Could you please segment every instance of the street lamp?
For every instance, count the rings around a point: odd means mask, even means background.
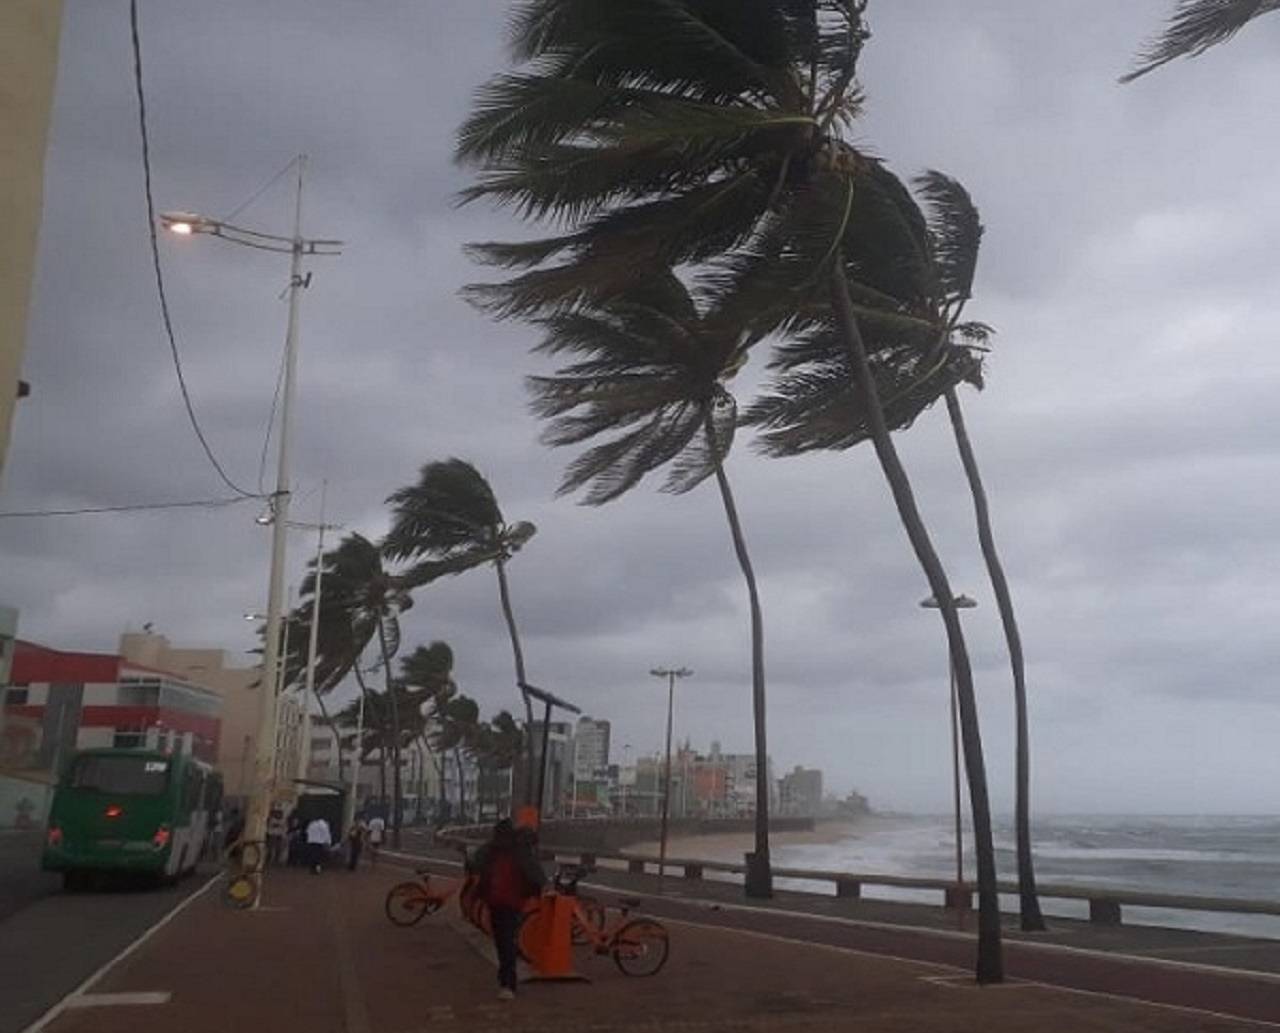
[[[957,894],[956,903],[958,912],[963,920],[963,910],[960,906],[964,886],[961,807],[959,730],[958,723],[958,708],[954,662],[949,653],[950,691],[950,713],[953,771],[953,801],[955,832],[956,878]],[[974,608],[979,604],[969,596],[962,594],[953,597],[953,605],[958,610]],[[940,609],[940,604],[936,597],[931,596],[919,602],[921,607],[931,609]]]
[[[663,798],[661,815],[660,834],[659,891],[661,894],[665,873],[665,863],[667,848],[668,822],[671,778],[671,751],[674,687],[676,680],[693,676],[693,670],[682,667],[677,669],[665,668],[652,668],[650,674],[655,677],[668,679],[668,695]]]
[[[274,672],[280,660],[280,634],[283,608],[287,526],[290,497],[290,419],[294,401],[298,344],[300,291],[310,285],[310,272],[304,276],[301,269],[303,255],[338,255],[343,242],[302,237],[302,196],[307,157],[301,154],[296,160],[296,186],[293,234],[287,237],[256,231],[190,212],[170,212],[160,216],[161,226],[178,236],[210,235],[247,247],[290,255],[289,304],[275,487],[270,499],[272,539],[263,662],[264,689],[259,698],[256,745],[254,790],[247,813],[244,836],[247,841],[265,841],[266,819],[274,796],[277,712],[276,701],[265,687],[265,672]],[[254,906],[260,901],[260,891],[255,897]]]
[[[625,820],[627,816],[627,771],[630,766],[630,755],[632,748],[632,744],[626,743],[623,747],[623,765],[620,778],[621,784],[621,802],[622,818]]]

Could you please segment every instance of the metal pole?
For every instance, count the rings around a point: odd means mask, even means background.
[[[300,292],[303,287],[301,270],[303,247],[301,231],[303,185],[306,155],[298,158],[294,226],[289,285],[289,307],[285,354],[285,369],[280,412],[276,482],[271,501],[273,522],[266,630],[256,746],[255,783],[246,822],[245,835],[246,841],[265,842],[266,821],[275,787],[276,709],[270,693],[268,678],[275,669],[282,616],[290,491],[290,455],[291,415],[295,396]],[[261,901],[260,891],[254,905]]]
[[[666,671],[668,678],[668,703],[666,735],[663,797],[660,830],[660,862],[659,867],[660,893],[665,873],[665,863],[667,851],[668,824],[671,768],[671,747],[673,716],[673,699],[676,674],[674,670]]]
[[[545,786],[548,763],[549,729],[552,706],[548,701],[545,706],[542,736],[539,778],[538,784],[537,805],[540,817],[545,809]]]

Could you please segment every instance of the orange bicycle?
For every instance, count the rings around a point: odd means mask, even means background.
[[[413,926],[424,917],[439,910],[462,884],[462,880],[433,879],[428,868],[415,868],[418,879],[401,882],[392,887],[386,897],[384,908],[387,918],[395,925],[401,927]]]
[[[564,866],[557,871],[554,880],[555,892],[574,899],[572,935],[575,945],[590,945],[595,955],[610,955],[620,971],[629,976],[654,976],[664,967],[669,955],[669,937],[664,925],[651,918],[630,918],[631,911],[639,907],[642,902],[635,898],[619,898],[619,918],[613,924],[608,923],[606,910],[599,901],[577,894],[577,882],[592,870],[583,866]]]

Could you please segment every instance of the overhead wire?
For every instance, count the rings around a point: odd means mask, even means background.
[[[214,453],[197,418],[183,369],[170,313],[161,264],[156,227],[156,216],[152,186],[149,139],[143,77],[137,0],[130,0],[130,24],[134,63],[134,81],[137,94],[149,236],[153,266],[163,322],[183,402],[192,428],[208,460],[223,483],[238,495],[247,498],[258,496],[242,488],[231,479]]]
[[[244,211],[259,198],[273,185],[294,167],[298,159],[296,155],[282,168],[261,185],[248,199],[221,219],[220,221],[226,223],[230,222]]]
[[[268,453],[277,412],[278,404],[284,376],[287,358],[287,348],[282,348],[277,377],[262,447],[260,457],[257,480],[259,494],[265,496],[265,489],[264,485]]]
[[[0,512],[0,519],[67,516],[112,513],[119,513],[197,508],[220,508],[243,503],[252,500],[253,496],[242,495],[233,497],[167,502],[57,509]]]

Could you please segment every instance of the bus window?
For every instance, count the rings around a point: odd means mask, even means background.
[[[113,794],[160,795],[166,790],[170,763],[162,759],[134,756],[108,756],[99,754],[79,757],[76,761],[70,774],[70,788]]]

